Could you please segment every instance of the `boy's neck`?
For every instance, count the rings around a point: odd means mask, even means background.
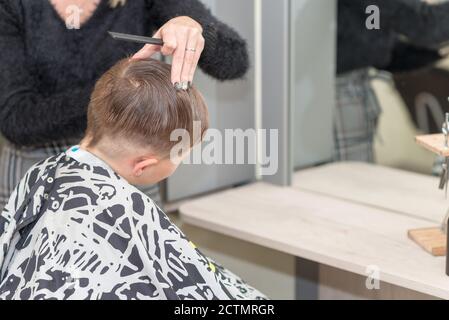
[[[127,141],[112,140],[100,141],[96,145],[91,145],[89,140],[86,138],[80,142],[80,148],[92,154],[104,162],[116,173],[132,185],[148,185],[156,183],[166,178],[165,172],[171,169],[170,166],[165,165],[159,166],[160,163],[150,151],[141,148],[140,152],[131,150],[138,149]],[[163,164],[167,164],[164,160]]]
[[[123,176],[121,172],[120,167],[118,164],[116,164],[114,160],[109,157],[104,153],[96,147],[90,147],[88,146],[88,142],[84,139],[83,139],[80,144],[80,148],[92,154],[104,162],[111,167],[114,171],[115,172],[122,176]]]

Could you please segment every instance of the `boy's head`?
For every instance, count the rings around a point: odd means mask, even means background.
[[[187,135],[189,144],[188,149],[199,143],[208,127],[208,111],[201,94],[193,87],[186,91],[176,90],[171,83],[170,66],[157,60],[134,61],[126,59],[119,62],[103,75],[97,83],[91,98],[88,110],[88,124],[86,134],[82,146],[99,155],[120,174],[132,184],[142,185],[154,183],[164,179],[173,173],[186,154],[170,157],[172,148],[176,146],[180,141],[171,141],[171,133],[182,128]]]

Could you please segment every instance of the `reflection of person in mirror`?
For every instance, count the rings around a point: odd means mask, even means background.
[[[374,162],[373,142],[381,109],[370,83],[373,77],[380,76],[390,77],[387,71],[403,71],[414,70],[431,65],[442,58],[439,48],[449,40],[449,2],[441,1],[400,0],[338,0],[338,38],[336,100],[336,107],[334,128],[335,132],[335,154],[336,160],[359,161]]]

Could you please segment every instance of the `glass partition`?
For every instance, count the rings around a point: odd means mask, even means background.
[[[291,5],[290,16],[291,26],[291,54],[290,58],[291,72],[290,93],[293,119],[293,165],[295,169],[330,161],[333,156],[333,113],[335,102],[335,79],[336,11],[336,2],[327,0],[302,0],[298,1],[292,0]]]
[[[239,161],[235,153],[237,139],[225,138],[225,134],[234,135],[237,128],[243,131],[255,128],[255,116],[254,63],[254,1],[226,0],[202,0],[218,18],[239,32],[241,36],[247,40],[251,62],[251,68],[243,80],[239,80],[227,82],[219,82],[199,71],[194,82],[204,95],[209,108],[210,116],[210,132],[204,143],[193,150],[191,160],[192,164],[181,165],[175,174],[166,181],[166,195],[167,201],[173,201],[208,192],[249,182],[255,179],[255,166],[254,161]],[[249,149],[244,159],[253,158],[256,150]],[[207,155],[206,163],[204,163],[204,156],[201,160],[202,164],[196,164],[204,151]],[[229,150],[230,143],[234,143],[234,147]]]

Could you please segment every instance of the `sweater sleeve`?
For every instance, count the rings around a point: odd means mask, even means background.
[[[444,58],[437,50],[435,50],[419,47],[406,43],[398,42],[395,46],[392,53],[392,58],[390,64],[384,69],[391,72],[404,72],[427,68],[432,66],[439,61]]]
[[[388,19],[389,26],[397,33],[406,37],[409,42],[419,46],[431,48],[436,48],[449,41],[449,2],[444,2],[436,4],[430,4],[421,0],[382,0],[383,6],[392,6],[391,15]],[[382,13],[382,5],[380,9]]]
[[[243,77],[247,72],[249,65],[249,60],[246,41],[241,38],[237,32],[230,27],[216,19],[208,9],[198,0],[149,0],[150,6],[150,18],[155,22],[156,26],[160,27],[169,20],[178,16],[188,16],[199,22],[203,28],[203,35],[205,39],[205,47],[200,60],[199,65],[204,72],[217,79],[222,80],[229,80]]]
[[[65,138],[72,138],[80,134],[85,126],[85,114],[93,84],[87,84],[83,87],[75,88],[61,92],[55,92],[49,96],[43,95],[38,89],[39,80],[28,70],[26,48],[23,37],[24,31],[21,26],[20,10],[14,7],[18,2],[6,0],[0,0],[0,7],[0,129],[3,135],[11,142],[20,146],[40,145],[40,144]]]

